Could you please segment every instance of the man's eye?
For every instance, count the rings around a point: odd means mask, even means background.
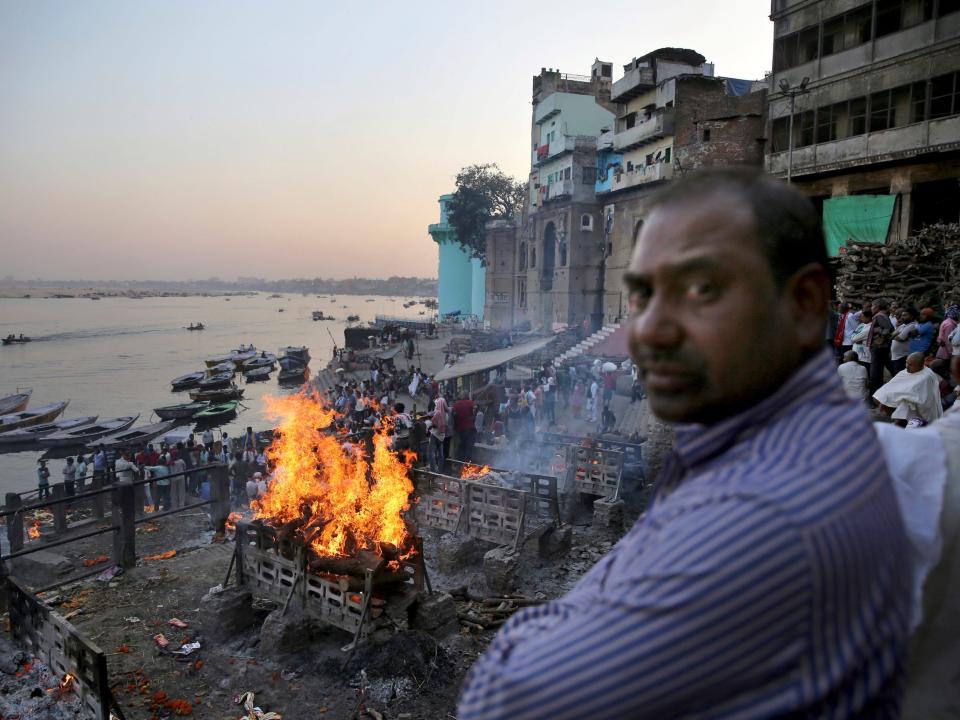
[[[649,300],[650,294],[649,289],[643,288],[638,289],[634,289],[629,292],[628,301],[629,309],[631,313],[636,313],[642,310]]]
[[[687,284],[684,294],[688,299],[698,300],[707,299],[713,296],[716,292],[716,287],[711,281],[696,281]]]

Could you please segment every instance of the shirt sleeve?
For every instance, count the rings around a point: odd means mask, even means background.
[[[809,623],[811,572],[803,542],[782,515],[759,501],[728,500],[683,508],[658,525],[649,521],[629,535],[561,600],[520,612],[507,623],[469,673],[460,699],[459,720],[589,719],[622,717],[653,718],[712,712],[725,702],[779,692],[795,693],[804,625]]]

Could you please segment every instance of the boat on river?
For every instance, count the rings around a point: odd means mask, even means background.
[[[335,317],[331,315],[327,315],[322,311],[312,311],[312,319],[315,321],[335,321]]]
[[[233,371],[218,373],[205,378],[199,382],[198,387],[202,390],[210,390],[223,388],[229,385],[234,375]]]
[[[11,334],[3,338],[2,339],[2,344],[5,345],[20,344],[24,344],[32,341],[32,338],[25,336],[22,333],[18,336]]]
[[[205,326],[201,323],[197,323],[195,324],[191,323],[186,329],[190,331],[197,331],[204,330]]]
[[[197,413],[208,407],[207,402],[197,401],[156,408],[152,411],[162,420],[189,420]]]
[[[247,383],[268,380],[273,370],[273,368],[269,366],[265,366],[245,371],[244,378]]]
[[[228,400],[242,398],[244,390],[240,389],[234,384],[231,383],[228,387],[222,389],[190,391],[189,395],[192,400],[201,400],[216,403]]]
[[[208,425],[225,421],[236,414],[238,404],[239,400],[230,400],[214,405],[212,405],[198,413],[194,417],[198,424],[203,424]]]
[[[224,362],[231,362],[238,366],[257,355],[257,349],[252,345],[248,347],[243,346],[226,354],[209,358],[204,361],[208,369]]]
[[[272,368],[278,358],[273,354],[264,353],[256,357],[250,359],[244,362],[241,367],[244,372],[255,369],[267,367],[268,368]]]
[[[4,445],[34,442],[45,436],[58,432],[69,430],[82,426],[91,424],[97,420],[97,416],[86,416],[59,420],[14,430],[0,434],[0,445]]]
[[[27,406],[32,395],[32,389],[25,389],[23,392],[19,391],[15,394],[0,398],[0,416],[24,410]]]
[[[133,416],[123,416],[102,421],[51,434],[39,439],[40,447],[63,447],[82,446],[100,437],[124,430],[132,425],[140,415]]]
[[[210,367],[209,366],[206,372],[206,377],[211,377],[215,375],[225,373],[234,374],[239,366],[232,361],[226,361]]]
[[[51,421],[62,413],[69,404],[69,400],[57,403],[53,403],[30,410],[25,410],[0,416],[0,433],[3,433]]]
[[[174,391],[178,391],[196,387],[206,376],[205,372],[199,371],[177,377],[171,381],[172,389]]]
[[[298,365],[287,369],[281,369],[278,373],[277,379],[279,384],[284,385],[292,385],[305,383],[309,376],[309,369],[304,365]]]
[[[309,364],[310,358],[309,349],[305,346],[289,346],[279,349],[280,355],[278,361],[282,369],[289,369],[296,365],[304,366]]]
[[[108,449],[114,449],[142,445],[169,431],[174,425],[174,421],[162,421],[156,423],[130,428],[121,432],[105,436],[87,444],[87,447],[91,449],[102,446]]]

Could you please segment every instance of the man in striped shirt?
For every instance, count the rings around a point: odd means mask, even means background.
[[[506,624],[468,675],[459,704],[459,720],[609,718],[897,717],[910,609],[910,571],[905,533],[882,454],[862,407],[846,396],[823,338],[830,295],[824,242],[818,217],[808,201],[786,185],[751,170],[723,169],[690,174],[663,193],[643,228],[625,279],[631,297],[630,344],[654,413],[678,424],[675,448],[662,471],[648,511],[619,543],[562,599],[520,612]]]

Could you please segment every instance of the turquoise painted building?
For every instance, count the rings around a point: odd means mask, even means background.
[[[449,224],[447,207],[453,195],[440,195],[440,222],[428,226],[428,231],[432,238],[438,245],[439,264],[438,275],[438,311],[441,317],[459,311],[461,315],[473,315],[480,319],[483,318],[485,299],[485,268],[479,259],[473,258],[457,243],[455,231]]]

